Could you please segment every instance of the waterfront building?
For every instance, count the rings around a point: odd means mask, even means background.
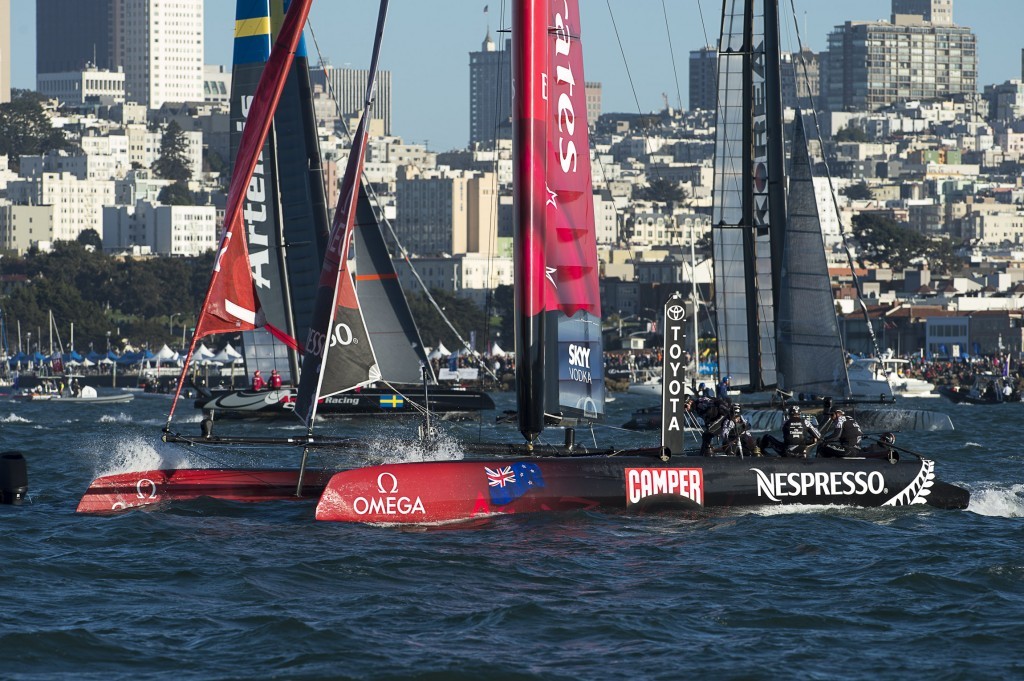
[[[218,227],[215,206],[162,205],[146,201],[139,201],[133,206],[108,206],[103,209],[103,249],[108,252],[143,249],[158,255],[175,256],[197,256],[216,248]]]
[[[114,180],[80,179],[68,172],[42,172],[39,176],[10,182],[7,188],[8,197],[13,203],[36,206],[54,206],[51,240],[75,241],[84,230],[92,229],[102,236],[102,207],[114,204]]]
[[[406,249],[421,256],[454,255],[467,253],[494,254],[497,248],[498,185],[494,174],[446,170],[417,174],[408,167],[399,173],[397,182],[396,233]]]

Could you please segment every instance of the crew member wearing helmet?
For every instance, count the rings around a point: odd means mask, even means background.
[[[749,421],[743,416],[740,405],[735,403],[730,406],[729,416],[724,422],[721,434],[722,448],[724,452],[731,455],[746,456],[762,456],[761,450],[750,433],[751,427]]]
[[[896,439],[895,433],[890,432],[886,432],[879,436],[878,441],[865,448],[861,448],[861,455],[867,458],[880,458],[895,462],[899,460],[899,455],[894,446]]]
[[[259,369],[256,369],[254,372],[252,382],[252,390],[257,391],[265,389],[265,381],[263,378]]]
[[[821,439],[821,434],[808,416],[802,415],[799,405],[791,405],[788,410],[788,416],[782,426],[783,439],[781,441],[767,433],[761,440],[761,447],[763,451],[774,450],[781,456],[806,458],[808,448]]]
[[[824,457],[835,457],[858,456],[860,452],[859,446],[862,436],[862,429],[853,417],[845,414],[843,410],[838,408],[833,411],[834,426],[827,440],[818,447],[818,455]]]
[[[722,400],[726,400],[729,399],[728,392],[730,386],[731,376],[724,376],[719,383],[717,387],[717,397]]]
[[[274,389],[281,389],[283,381],[277,369],[276,368],[272,370],[269,382],[269,388]]]

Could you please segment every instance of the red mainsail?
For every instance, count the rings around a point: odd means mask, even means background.
[[[239,332],[265,326],[276,336],[294,345],[295,341],[282,332],[268,326],[262,312],[250,266],[244,219],[246,198],[268,191],[261,178],[253,179],[255,169],[261,161],[261,153],[308,15],[312,0],[292,0],[261,77],[254,96],[236,158],[226,206],[225,225],[206,296],[177,386],[174,401],[168,415],[168,425],[171,421],[197,341],[210,334]]]

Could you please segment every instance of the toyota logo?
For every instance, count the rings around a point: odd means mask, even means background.
[[[685,311],[682,305],[674,305],[667,308],[666,313],[669,320],[675,321],[679,321],[685,318]]]

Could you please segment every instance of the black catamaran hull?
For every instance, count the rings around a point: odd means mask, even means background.
[[[966,490],[935,479],[933,461],[913,459],[894,463],[878,459],[799,459],[712,457],[678,457],[665,461],[649,456],[529,458],[410,463],[375,466],[340,472],[330,480],[317,508],[317,520],[380,523],[431,523],[464,521],[500,514],[587,509],[621,509],[639,511],[670,509],[693,511],[721,508],[803,504],[807,505],[902,506],[925,504],[941,508],[965,509],[970,499]]]
[[[340,394],[322,399],[317,409],[318,414],[328,416],[392,415],[407,413],[417,415],[424,406],[424,398],[421,391],[401,393],[381,388],[364,388],[360,390]],[[195,400],[195,408],[214,412],[215,417],[226,418],[247,418],[288,415],[293,414],[295,403],[295,391],[286,389],[256,391],[248,390],[214,391],[211,397]],[[428,395],[431,413],[477,412],[496,408],[493,399],[485,392],[446,388],[431,388]]]

